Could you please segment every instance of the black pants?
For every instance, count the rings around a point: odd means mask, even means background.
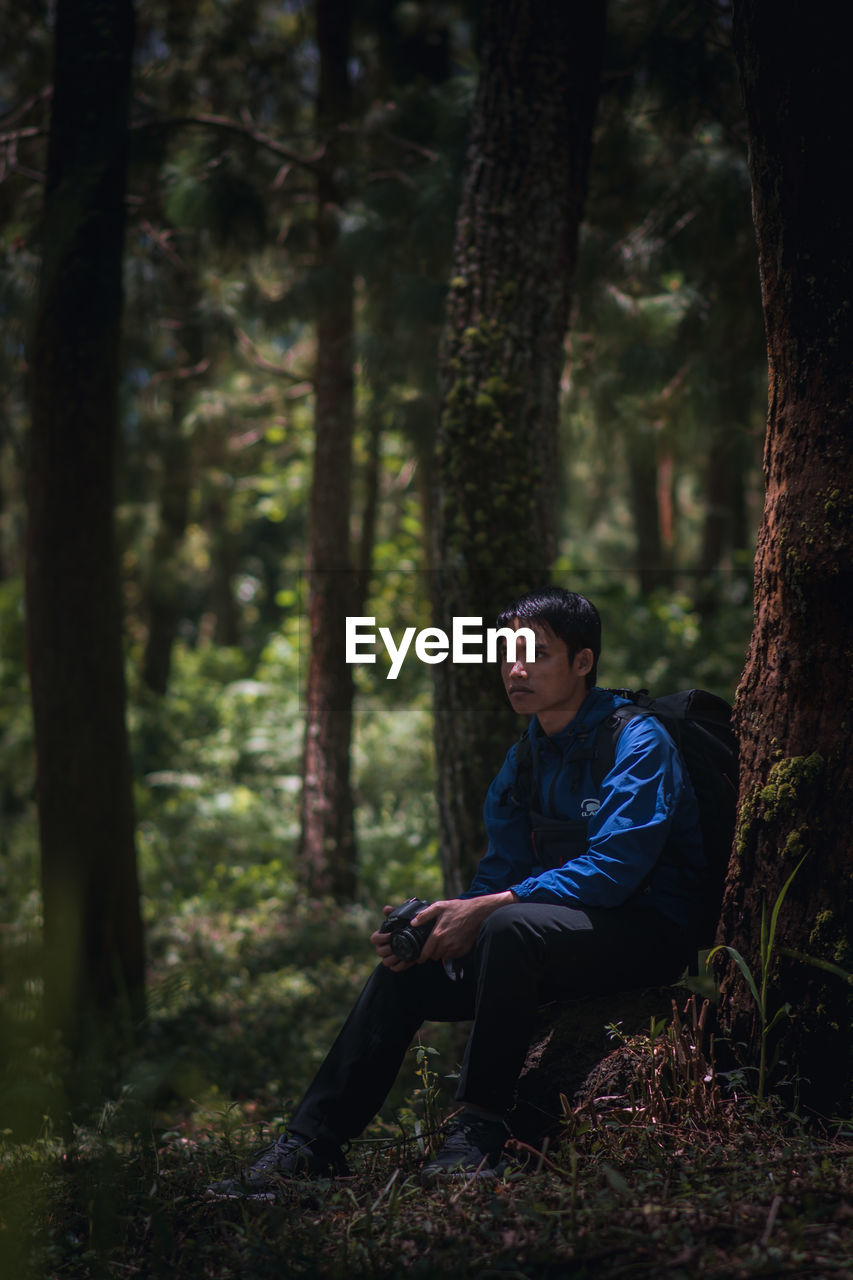
[[[378,965],[291,1120],[291,1130],[307,1138],[323,1137],[339,1144],[359,1134],[379,1110],[392,1085],[414,1035],[424,1021],[473,1021],[455,1097],[501,1115],[509,1110],[533,1030],[537,1007],[553,997],[598,994],[670,982],[680,975],[689,957],[689,943],[680,929],[660,914],[642,905],[605,910],[521,903],[497,909],[482,925],[474,951],[462,962],[463,976],[453,981],[439,962],[429,962],[398,973]]]

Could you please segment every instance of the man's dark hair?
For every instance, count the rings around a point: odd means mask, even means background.
[[[566,643],[570,662],[581,649],[589,648],[593,654],[593,667],[586,677],[587,688],[593,688],[597,678],[597,664],[601,649],[601,619],[594,605],[582,595],[556,587],[547,587],[541,590],[525,593],[502,610],[497,619],[497,627],[511,626],[514,619],[518,618],[521,624],[534,622],[547,625],[555,635]]]

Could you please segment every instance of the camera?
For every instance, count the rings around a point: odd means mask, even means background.
[[[416,898],[411,898],[401,905],[393,909],[379,928],[379,932],[390,934],[390,946],[395,955],[405,962],[416,961],[433,927],[433,921],[416,927],[411,924],[412,918],[431,904],[427,901]]]

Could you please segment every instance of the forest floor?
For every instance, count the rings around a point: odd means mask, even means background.
[[[698,1015],[653,1022],[645,1036],[627,1038],[611,1028],[620,1053],[636,1056],[628,1100],[604,1096],[573,1110],[565,1102],[561,1135],[541,1158],[518,1145],[502,1180],[424,1190],[417,1171],[442,1119],[452,1110],[453,1070],[462,1050],[453,1028],[429,1026],[404,1067],[384,1113],[349,1152],[351,1178],[288,1184],[275,1204],[208,1199],[207,1185],[236,1171],[277,1133],[373,964],[365,939],[373,913],[360,908],[341,913],[334,924],[309,906],[288,909],[285,928],[277,898],[262,904],[213,913],[205,903],[163,917],[150,933],[151,984],[144,1042],[111,1085],[96,1088],[84,1120],[60,1135],[45,1116],[56,1114],[56,1065],[32,1033],[34,1014],[9,966],[0,1047],[0,1271],[1,1280],[124,1280],[139,1277],[187,1280],[263,1280],[267,1277],[369,1278],[446,1276],[460,1280],[612,1280],[617,1277],[728,1280],[766,1276],[853,1280],[853,1130],[848,1120],[817,1128],[772,1100],[760,1108],[745,1087],[750,1073],[719,1079],[703,1055]]]
[[[716,1280],[772,1276],[853,1278],[853,1140],[847,1131],[819,1135],[780,1113],[732,1103],[720,1115],[714,1130],[616,1119],[576,1126],[575,1134],[533,1164],[512,1166],[502,1180],[425,1190],[418,1184],[419,1140],[377,1132],[350,1151],[351,1178],[287,1184],[275,1204],[209,1199],[206,1184],[237,1169],[266,1128],[227,1111],[217,1118],[174,1115],[172,1127],[147,1131],[119,1106],[94,1130],[78,1130],[70,1145],[48,1137],[5,1151],[0,1187],[0,1273],[9,1280],[62,1277],[160,1277],[203,1278],[449,1276],[469,1280],[554,1280],[558,1277],[707,1277]]]

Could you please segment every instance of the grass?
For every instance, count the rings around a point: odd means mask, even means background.
[[[8,1129],[0,1146],[0,1275],[11,1280],[121,1280],[131,1277],[231,1280],[271,1277],[455,1277],[459,1280],[556,1280],[563,1277],[848,1277],[853,1276],[853,1131],[820,1132],[771,1106],[724,1096],[702,1053],[702,1015],[689,1006],[687,1020],[655,1020],[645,1037],[616,1037],[637,1081],[626,1099],[598,1099],[566,1114],[563,1138],[540,1155],[517,1143],[504,1180],[425,1191],[416,1180],[435,1110],[452,1110],[449,1091],[435,1092],[459,1053],[449,1029],[426,1028],[422,1047],[414,1046],[391,1104],[350,1152],[351,1178],[291,1184],[274,1205],[208,1200],[205,1186],[237,1169],[273,1136],[321,1053],[319,1023],[325,1036],[347,1008],[371,963],[356,944],[366,924],[357,908],[324,931],[310,908],[290,909],[285,929],[277,912],[259,906],[240,923],[212,914],[161,922],[153,935],[151,1015],[144,1045],[123,1073],[124,1084],[65,1139],[55,1135],[47,1122],[29,1138]],[[181,930],[182,978],[175,980],[176,931]]]
[[[6,1158],[3,1179],[2,1275],[21,1280],[37,1277],[385,1277],[576,1277],[656,1276],[726,1278],[761,1276],[850,1277],[853,1254],[850,1141],[821,1139],[767,1111],[764,1121],[732,1111],[723,1134],[672,1127],[601,1126],[555,1148],[535,1170],[515,1171],[498,1183],[423,1190],[416,1181],[416,1144],[379,1133],[353,1148],[351,1179],[292,1184],[275,1205],[205,1200],[204,1186],[247,1155],[265,1127],[236,1116],[179,1118],[171,1128],[136,1128],[119,1106],[99,1128],[80,1130],[69,1147],[44,1138]]]

